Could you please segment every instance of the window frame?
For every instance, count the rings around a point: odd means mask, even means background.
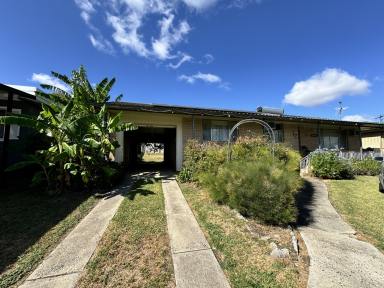
[[[229,133],[232,128],[232,127],[236,124],[231,121],[223,120],[208,119],[204,119],[203,122],[203,141],[210,142],[212,142],[223,143],[228,141]],[[212,129],[214,128],[218,129],[219,126],[224,127],[223,131],[225,129],[226,131],[224,140],[220,140],[212,139]],[[207,139],[207,136],[209,130],[209,139]],[[215,123],[214,125],[212,124]]]
[[[285,142],[284,125],[283,123],[267,122],[267,124],[272,128],[274,135],[276,144],[277,143],[283,143]],[[268,132],[265,127],[262,127],[263,131],[263,135],[268,136],[269,136]]]
[[[10,127],[10,131],[9,140],[19,140],[20,134],[20,127],[19,125],[11,124]],[[0,129],[3,129],[3,135],[4,136],[0,137],[0,142],[4,142],[5,128],[6,125],[1,125]],[[12,113],[17,114],[21,114],[22,110],[23,109],[17,108],[13,108],[12,111]],[[15,130],[16,128],[16,136],[11,134],[12,128],[13,126]],[[5,112],[7,111],[7,107],[5,106],[0,106],[0,110],[4,110]]]
[[[347,141],[346,136],[342,131],[338,130],[331,130],[325,129],[320,131],[320,147],[326,149],[331,149],[329,150],[336,149],[346,149],[347,145]],[[337,138],[337,145],[333,145],[333,146],[330,145],[326,147],[325,143],[326,141],[326,137],[329,143],[327,144],[332,144],[332,140],[330,139],[334,139]]]

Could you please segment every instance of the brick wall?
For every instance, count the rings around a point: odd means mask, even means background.
[[[318,130],[317,125],[311,126],[307,124],[300,124],[282,123],[284,132],[284,144],[294,149],[299,151],[300,147],[298,146],[306,146],[310,151],[314,151],[319,147]],[[263,136],[263,129],[258,123],[248,123],[240,126],[238,136]],[[184,117],[182,122],[183,136],[183,148],[187,140],[193,138],[192,125],[192,117]],[[347,141],[348,145],[347,149],[353,151],[359,151],[360,147],[360,139],[359,135],[352,135],[347,133],[348,137]],[[203,121],[202,117],[195,117],[195,138],[199,141],[203,141]],[[328,129],[335,130],[334,127],[321,127],[324,129]],[[298,127],[300,127],[300,142],[299,140],[299,136]]]
[[[183,148],[188,140],[193,138],[193,121],[192,117],[188,118],[184,117],[182,122],[183,136]],[[202,119],[200,118],[195,118],[195,132],[194,139],[195,139],[201,142],[203,139],[203,130]]]
[[[300,134],[301,142],[301,146],[305,146],[311,151],[315,150],[318,148],[319,144],[317,127],[312,128],[310,127],[300,127]]]
[[[298,130],[297,125],[289,124],[283,124],[284,134],[284,144],[294,149],[299,150],[299,145]]]
[[[348,138],[348,150],[351,151],[360,151],[360,147],[361,145],[360,141],[360,137],[359,135],[355,135],[353,136],[349,135]]]
[[[248,123],[241,125],[238,129],[238,136],[241,137],[247,136],[252,137],[254,136],[255,137],[263,136],[263,131],[262,126],[259,125],[261,124],[253,123]]]

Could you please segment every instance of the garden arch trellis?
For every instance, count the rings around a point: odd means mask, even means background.
[[[250,123],[255,123],[259,124],[266,129],[267,132],[269,136],[269,138],[271,142],[271,146],[272,156],[274,156],[275,136],[274,132],[270,125],[264,121],[259,119],[244,119],[235,124],[229,132],[228,145],[227,161],[231,161],[232,151],[232,136],[234,132],[237,128],[243,124]]]

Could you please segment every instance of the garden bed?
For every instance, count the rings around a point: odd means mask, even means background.
[[[306,287],[308,275],[308,258],[304,244],[299,237],[300,256],[297,257],[291,243],[290,229],[266,225],[259,223],[254,220],[246,219],[241,216],[235,211],[230,209],[225,205],[218,205],[211,199],[207,191],[191,183],[180,183],[180,186],[219,262],[233,287]],[[280,248],[288,248],[290,255],[286,258],[277,259],[270,256],[272,241]]]

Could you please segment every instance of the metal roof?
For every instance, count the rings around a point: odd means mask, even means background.
[[[32,87],[28,86],[27,86],[8,85],[0,83],[0,91],[4,91],[11,92],[19,96],[24,99],[29,100],[36,100],[36,96],[33,94],[37,91],[35,90],[32,95]],[[21,90],[21,87],[23,87],[25,88]]]
[[[293,122],[314,123],[347,126],[352,126],[365,128],[382,129],[384,130],[384,124],[367,122],[357,122],[328,119],[313,117],[309,117],[290,115],[279,115],[263,113],[253,111],[233,110],[227,109],[205,108],[160,104],[151,104],[128,102],[109,102],[108,105],[109,109],[114,110],[136,111],[141,112],[147,112],[185,115],[206,116],[219,117],[244,119],[251,118],[255,118],[269,120],[276,120]]]

